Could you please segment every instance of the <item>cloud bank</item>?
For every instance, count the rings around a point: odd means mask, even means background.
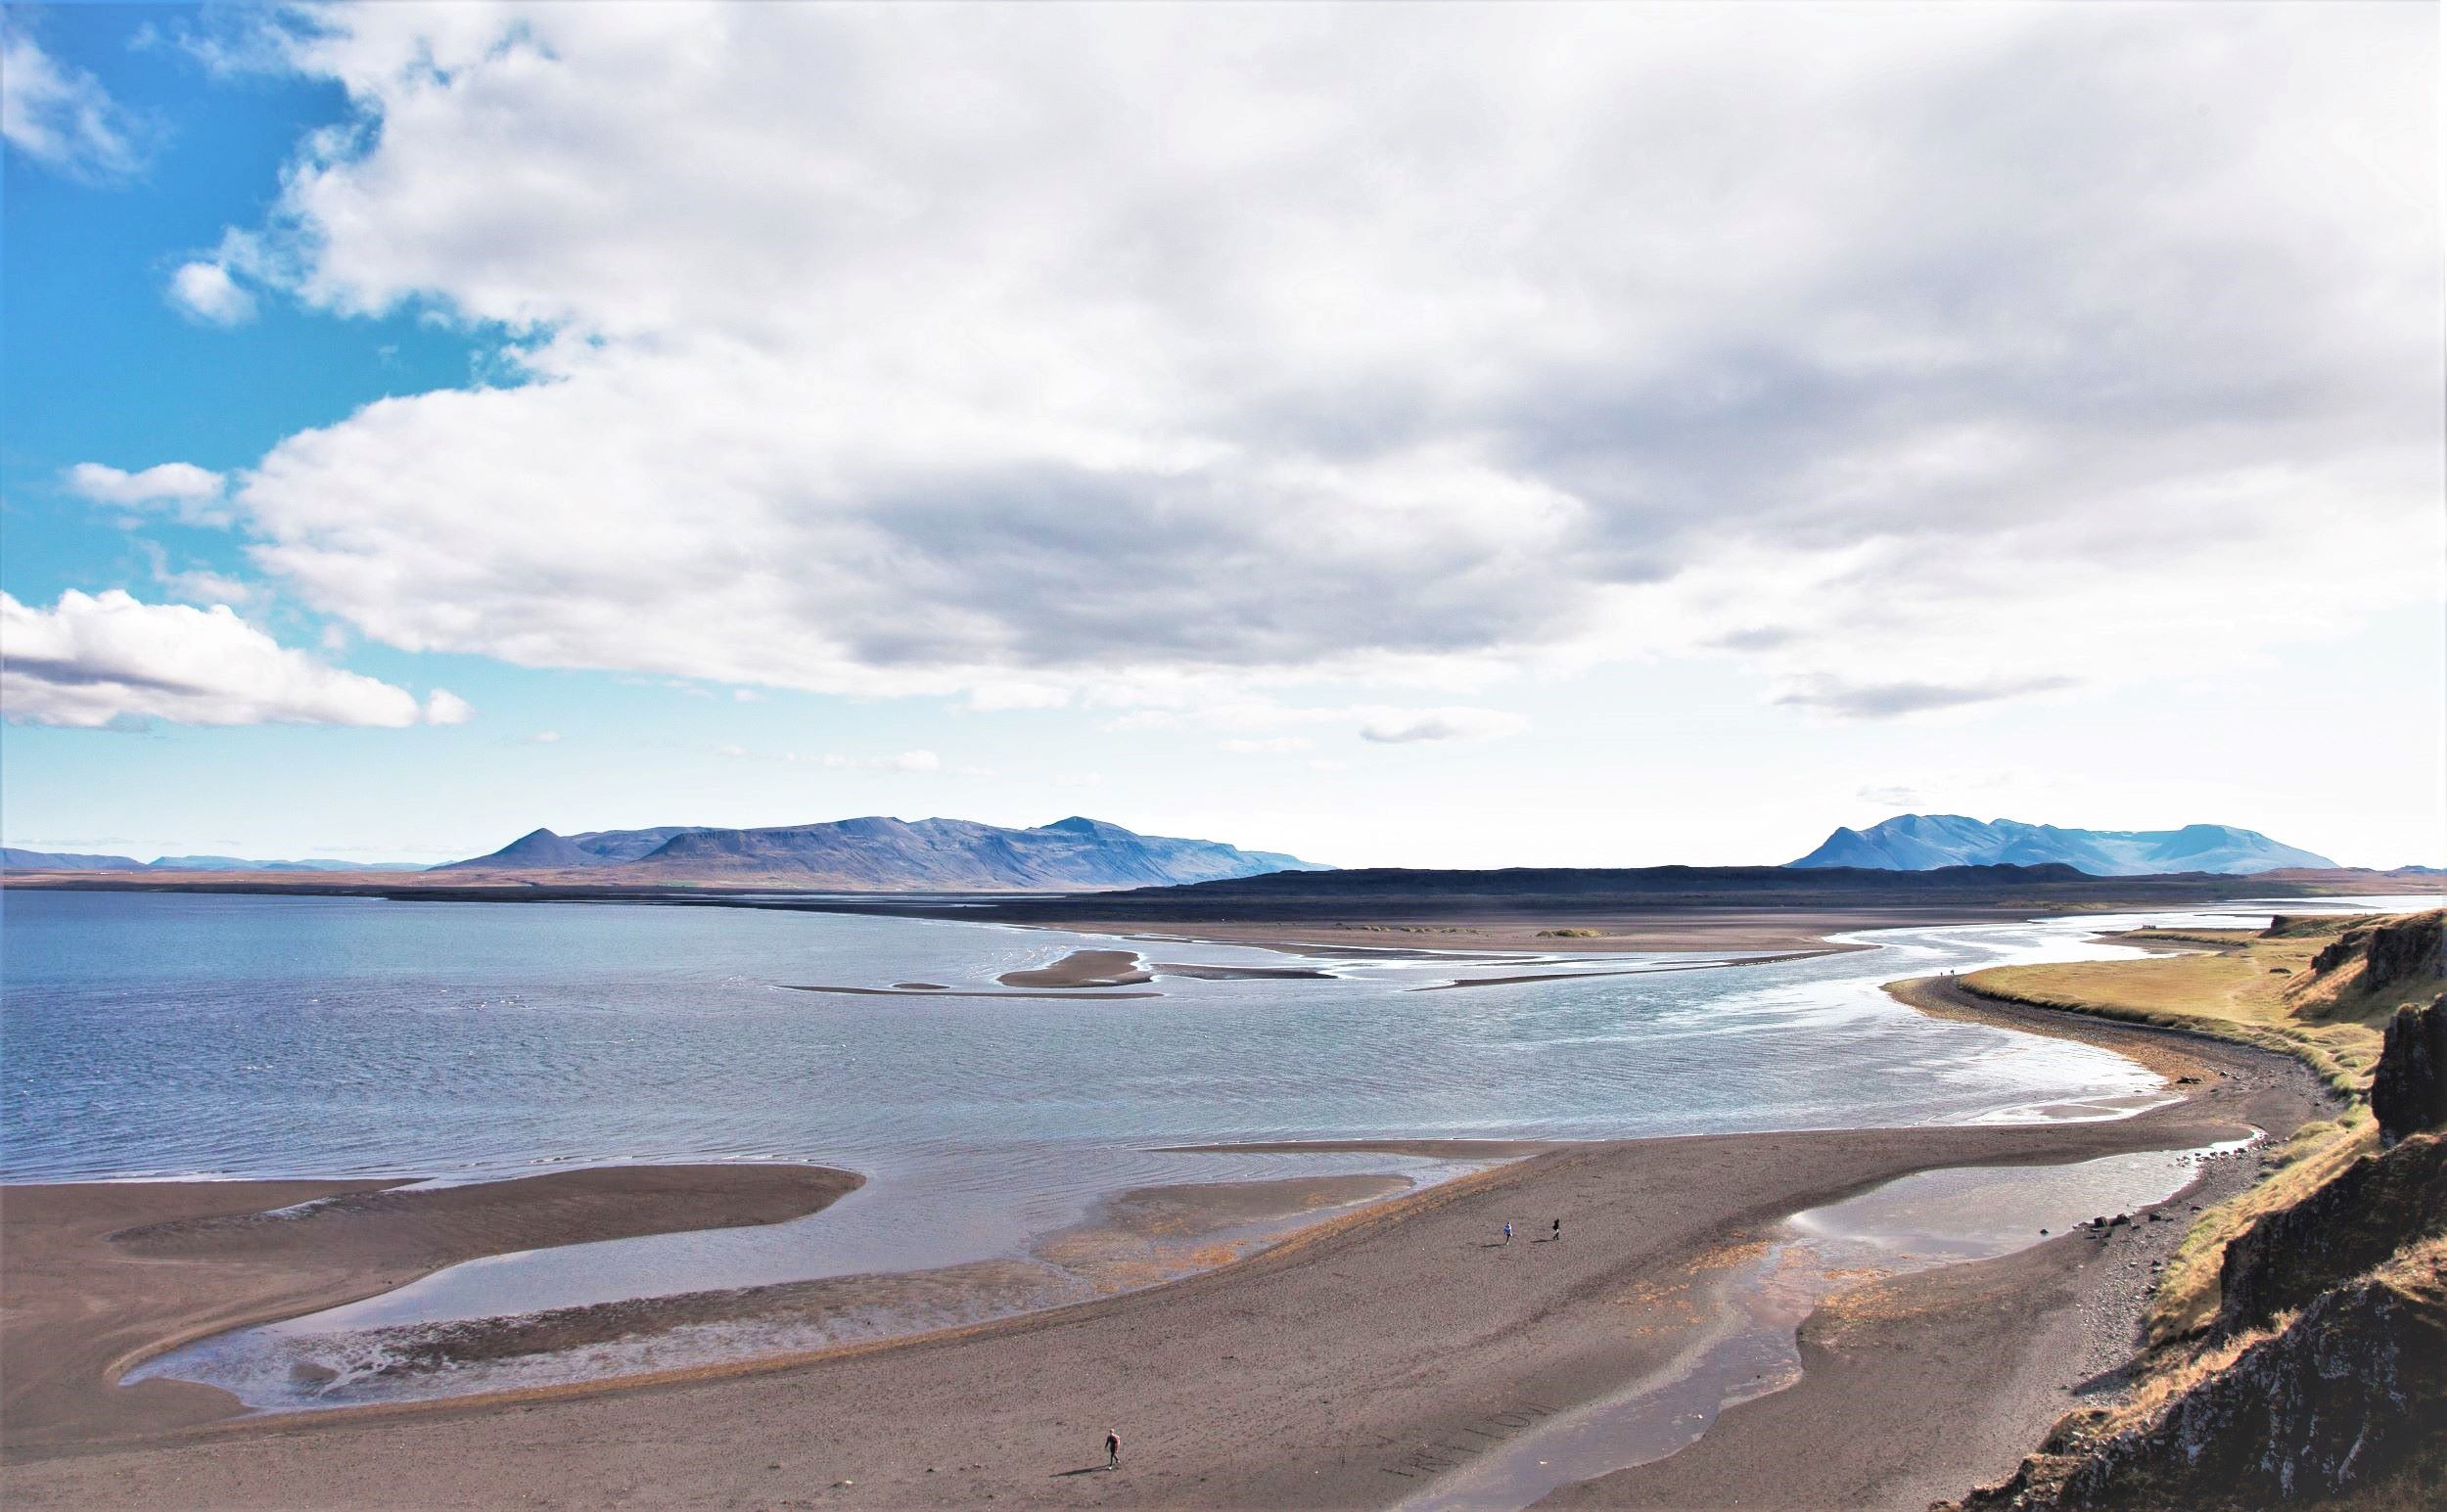
[[[233,231],[254,279],[338,314],[419,309],[518,334],[526,383],[393,398],[276,445],[236,490],[260,565],[315,607],[389,645],[546,665],[1045,708],[1115,685],[1271,687],[1336,677],[1472,686],[1530,668],[1671,654],[1728,658],[1818,716],[1872,718],[1975,705],[2351,624],[2375,606],[2438,592],[2441,396],[2430,8],[1963,8],[1779,11],[1773,29],[1739,9],[1056,9],[959,14],[832,8],[391,4],[331,9],[284,38],[286,66],[346,89],[355,123],[305,142],[269,222]]]
[[[89,728],[123,727],[150,719],[194,725],[245,725],[270,722],[368,726],[463,723],[474,714],[470,705],[444,690],[434,689],[422,706],[408,690],[331,666],[276,641],[227,609],[144,604],[121,590],[91,595],[69,590],[47,611],[0,592],[0,701],[11,723]]]

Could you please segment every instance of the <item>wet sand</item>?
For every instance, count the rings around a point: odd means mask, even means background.
[[[2083,1229],[2006,1257],[1875,1281],[1830,1299],[1802,1323],[1798,1341],[1805,1374],[1797,1386],[1726,1410],[1702,1439],[1671,1457],[1566,1488],[1538,1502],[1542,1508],[1686,1508],[1730,1505],[1795,1512],[1836,1507],[1915,1512],[2004,1477],[2062,1414],[2115,1394],[2140,1344],[2144,1314],[2156,1279],[2150,1267],[2173,1254],[2195,1213],[2248,1188],[2258,1176],[2258,1157],[2247,1153],[2201,1163],[2196,1182],[2171,1199],[2103,1233]],[[1890,994],[1926,1011],[2111,1047],[2190,1085],[2219,1085],[2216,1097],[2281,1137],[2293,1123],[2329,1112],[2325,1091],[2307,1070],[2278,1057],[2234,1049],[2219,1041],[1988,1002],[1962,991],[1950,978],[1889,984]]]
[[[1551,917],[1495,913],[1355,919],[1240,920],[1187,918],[1116,921],[1091,918],[1029,920],[1030,926],[1085,933],[1259,946],[1309,956],[1376,953],[1399,956],[1448,952],[1529,953],[1724,952],[1777,951],[1781,958],[1867,948],[1828,942],[1828,935],[1882,928],[1995,921],[1998,910],[1833,909],[1619,910],[1603,914],[1558,913]]]
[[[1106,1198],[1081,1223],[1041,1236],[1027,1254],[901,1272],[858,1274],[604,1302],[504,1315],[390,1325],[303,1344],[290,1368],[290,1383],[305,1391],[290,1407],[313,1410],[531,1387],[539,1358],[554,1355],[543,1378],[634,1372],[863,1344],[1114,1296],[1238,1260],[1319,1214],[1398,1195],[1413,1186],[1409,1178],[1388,1173],[1137,1187]],[[321,1397],[344,1355],[357,1362],[341,1397]],[[524,1375],[472,1374],[506,1361],[516,1361]]]
[[[1149,973],[1139,968],[1139,956],[1135,951],[1080,949],[1047,967],[1003,972],[997,980],[1005,986],[1069,988],[1126,986],[1145,984],[1153,980]]]
[[[172,1430],[228,1418],[239,1404],[220,1390],[163,1379],[119,1389],[107,1384],[136,1361],[197,1337],[377,1295],[447,1265],[484,1256],[612,1238],[779,1222],[820,1211],[863,1180],[851,1172],[805,1166],[726,1165],[585,1168],[507,1181],[408,1192],[398,1182],[236,1181],[13,1185],[0,1190],[0,1353],[7,1363],[0,1395],[0,1446],[10,1451]]]
[[[1108,991],[1085,992],[1081,989],[1141,986],[1155,980],[1149,971],[1141,968],[1137,951],[1083,948],[1047,966],[1004,972],[996,979],[1002,989],[955,989],[931,982],[903,982],[885,987],[827,985],[780,984],[787,990],[857,996],[918,996],[959,998],[1020,998],[1050,999],[1081,995],[1104,998],[1145,998],[1162,996],[1161,991]]]
[[[784,990],[842,995],[889,997],[1038,999],[1058,999],[1084,996],[1100,1000],[1137,999],[1162,997],[1161,991],[1103,991],[1086,993],[1058,990],[963,990],[925,985],[899,985],[891,987],[873,987],[827,985],[778,984]]]
[[[1653,975],[1670,972],[1722,969],[1724,964],[1742,965],[1762,965],[1801,959],[1864,947],[1848,945],[1828,945],[1823,948],[1745,958],[1731,963],[1722,963],[1714,959],[1667,966],[1646,965],[1616,970],[1547,972],[1491,977],[1464,978],[1412,989],[1433,990],[1514,985],[1549,981],[1633,975]]]

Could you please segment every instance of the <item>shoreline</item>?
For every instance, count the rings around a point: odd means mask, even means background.
[[[2145,1063],[2171,1081],[2190,1077],[2179,1101],[2125,1119],[2010,1125],[1945,1125],[1901,1129],[1844,1129],[1603,1142],[1383,1140],[1232,1144],[1219,1148],[1326,1153],[1335,1150],[1511,1159],[1512,1163],[1316,1222],[1259,1253],[1181,1278],[1115,1296],[935,1332],[855,1342],[826,1349],[468,1397],[273,1414],[172,1427],[138,1438],[10,1443],[3,1462],[12,1495],[90,1497],[95,1489],[73,1466],[131,1463],[166,1473],[198,1456],[234,1474],[233,1445],[277,1445],[278,1475],[308,1478],[287,1482],[298,1498],[328,1496],[336,1447],[364,1435],[430,1435],[438,1424],[497,1424],[516,1409],[614,1418],[643,1426],[663,1403],[679,1403],[710,1432],[726,1429],[730,1412],[752,1408],[791,1382],[869,1375],[919,1382],[938,1394],[946,1391],[936,1360],[975,1353],[1017,1365],[1030,1352],[1030,1343],[1070,1334],[1170,1334],[1182,1314],[1209,1317],[1224,1304],[1243,1328],[1279,1335],[1262,1303],[1251,1315],[1247,1293],[1274,1288],[1316,1289],[1319,1263],[1355,1264],[1376,1273],[1377,1289],[1454,1294],[1457,1260],[1417,1255],[1422,1227],[1456,1222],[1453,1209],[1494,1209],[1515,1201],[1554,1202],[1568,1188],[1581,1196],[1650,1185],[1659,1170],[1679,1171],[1679,1196],[1698,1208],[1676,1242],[1651,1247],[1608,1274],[1620,1286],[1637,1269],[1643,1287],[1661,1274],[1687,1284],[1724,1253],[1791,1214],[1916,1171],[1951,1166],[2055,1163],[2136,1149],[2190,1147],[2241,1131],[2238,1120],[2281,1132],[2286,1107],[2307,1108],[2299,1089],[2289,1097],[2264,1052],[2183,1036],[2161,1030],[1977,1000],[1967,1006],[1927,991],[1928,980],[1888,985],[1897,1000],[1915,1009],[2097,1044]],[[1616,1344],[1603,1362],[1579,1359],[1587,1348],[1548,1337],[1535,1375],[1566,1377],[1563,1389],[1539,1388],[1542,1408],[1593,1399],[1646,1358],[1636,1342]],[[2038,1266],[2059,1282],[2067,1272],[2062,1261],[2030,1259],[2069,1248],[2071,1235],[1994,1260],[1952,1265],[1894,1283],[1902,1288],[1963,1288],[1961,1273]],[[923,1432],[956,1438],[959,1421],[984,1409],[999,1423],[1026,1404],[982,1401],[955,1392]],[[553,1456],[498,1434],[480,1459],[493,1470],[541,1475]],[[1240,1490],[1200,1478],[1200,1492],[1224,1500],[1255,1500],[1262,1486],[1289,1494],[1308,1489],[1283,1483],[1263,1465],[1243,1464]],[[922,1476],[902,1484],[922,1503],[962,1504],[976,1499],[941,1477],[931,1483]],[[1813,1313],[1805,1326],[1805,1348],[1824,1353],[1818,1336],[1851,1305],[1846,1292]],[[1727,1409],[1720,1424],[1669,1465],[1719,1440],[1758,1402]],[[211,1191],[232,1183],[88,1183],[97,1187]],[[1792,1397],[1836,1371],[1816,1355],[1801,1384],[1759,1402]],[[850,1454],[864,1448],[858,1434],[802,1427]],[[2012,1324],[2027,1332],[2061,1322],[2067,1303]],[[1772,1193],[1751,1191],[1747,1166],[1773,1167]],[[2024,1424],[1991,1437],[2019,1450],[2034,1437]],[[1234,1430],[1227,1420],[1213,1423],[1216,1446],[1227,1442]],[[383,1183],[278,1183],[379,1190]],[[734,1484],[739,1494],[770,1495],[752,1479]],[[1967,1481],[1948,1469],[1947,1485],[1959,1489],[1987,1472],[1983,1467]],[[668,1494],[695,1494],[694,1483],[666,1482]],[[1357,1343],[1347,1327],[1328,1327],[1322,1337]],[[1575,1237],[1588,1231],[1589,1217],[1573,1207]],[[1351,1471],[1349,1445],[1338,1448],[1338,1472]],[[1345,1477],[1351,1493],[1378,1483]],[[762,1447],[741,1446],[740,1452],[762,1463]],[[1450,1403],[1427,1410],[1429,1418],[1450,1417]],[[1034,1500],[1016,1484],[1004,1497]],[[440,1499],[453,1499],[446,1488],[427,1486]],[[1544,1320],[1552,1306],[1541,1305],[1533,1319]],[[220,1322],[198,1332],[217,1332],[233,1323]],[[1647,1475],[1654,1465],[1617,1474]],[[1509,1396],[1526,1401],[1514,1380]],[[632,1476],[653,1467],[630,1464]],[[9,1190],[13,1210],[22,1189]]]
[[[1954,1166],[2061,1163],[2137,1149],[2192,1149],[2240,1131],[2231,1121],[2194,1115],[2036,1127],[1870,1130],[1637,1141],[1553,1152],[1330,1218],[1246,1260],[1143,1291],[940,1333],[712,1367],[461,1399],[242,1419],[140,1442],[64,1446],[8,1455],[8,1493],[24,1504],[144,1499],[178,1489],[182,1504],[327,1500],[378,1454],[413,1477],[369,1498],[404,1502],[493,1501],[520,1489],[555,1499],[599,1499],[621,1486],[654,1499],[761,1498],[850,1481],[885,1504],[972,1505],[984,1497],[1058,1503],[1066,1423],[1111,1418],[1162,1443],[1116,1486],[1173,1499],[1246,1504],[1382,1502],[1407,1486],[1385,1469],[1421,1442],[1453,1442],[1491,1412],[1570,1410],[1666,1365],[1689,1340],[1656,1289],[1700,1287],[1788,1216],[1918,1170]],[[1496,1248],[1489,1235],[1509,1214],[1568,1211],[1573,1243]],[[619,1447],[575,1466],[552,1445],[571,1437]],[[774,1483],[766,1466],[795,1464],[806,1478]]]

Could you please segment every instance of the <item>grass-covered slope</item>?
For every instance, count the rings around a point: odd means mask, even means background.
[[[2267,1176],[2249,1192],[2203,1214],[2162,1279],[2130,1394],[2119,1404],[2068,1417],[2008,1484],[1969,1496],[1963,1506],[2000,1512],[2251,1507],[2295,1501],[2374,1512],[2447,1504],[2447,1153],[2438,1124],[2447,1108],[2447,981],[2442,981],[2441,911],[2380,919],[2278,919],[2267,932],[2149,932],[2129,938],[2189,951],[2138,961],[2007,968],[1972,976],[1963,985],[1994,998],[2148,1023],[2286,1050],[2318,1069],[2348,1097],[2341,1117],[2305,1126],[2269,1156]],[[2377,1119],[2367,1097],[2376,1066],[2390,1091]]]
[[[1977,995],[2193,1031],[2295,1054],[2348,1095],[2365,1091],[2386,1019],[2400,1003],[2426,1001],[2447,987],[2440,947],[2442,911],[2384,918],[2280,917],[2266,932],[2143,929],[2111,938],[2119,942],[2174,952],[2142,960],[2073,962],[1995,968],[1963,977],[1961,985]]]

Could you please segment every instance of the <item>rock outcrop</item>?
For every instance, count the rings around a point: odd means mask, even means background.
[[[2286,1328],[2175,1399],[2152,1426],[2100,1445],[2067,1482],[2063,1501],[2067,1507],[2186,1506],[2266,1507],[2285,1500],[2324,1498],[2386,1480],[2427,1441],[2447,1430],[2447,1268],[2434,1253],[2424,1264],[2396,1269],[2320,1296]]]
[[[2447,912],[2435,910],[2345,930],[2336,939],[2317,952],[2310,962],[2314,976],[2323,976],[2360,962],[2364,988],[2376,990],[2392,984],[2423,982],[2437,978],[2447,967],[2447,959],[2442,956],[2442,923],[2447,920]],[[2270,934],[2279,927],[2273,922]]]
[[[2101,1433],[2099,1413],[2070,1419],[2007,1484],[1971,1494],[1959,1505],[1966,1512],[2138,1512],[2142,1509],[2235,1512],[2297,1503],[2349,1506],[2366,1491],[2381,1506],[2426,1505],[2422,1484],[2434,1478],[2447,1423],[2447,1249],[2433,1244],[2351,1284],[2324,1293],[2286,1327],[2173,1395],[2162,1409],[2121,1432]]]
[[[2370,1100],[2383,1139],[2391,1141],[2447,1124],[2447,994],[2426,1006],[2403,1005],[2397,1010],[2385,1030],[2381,1056],[2375,1072]]]
[[[2211,1333],[2223,1339],[2264,1326],[2284,1312],[2306,1307],[2325,1292],[2381,1264],[2405,1244],[2447,1234],[2447,1137],[2431,1134],[2411,1137],[2383,1155],[2360,1160],[2295,1206],[2266,1215],[2227,1247],[2221,1266],[2221,1303]]]

